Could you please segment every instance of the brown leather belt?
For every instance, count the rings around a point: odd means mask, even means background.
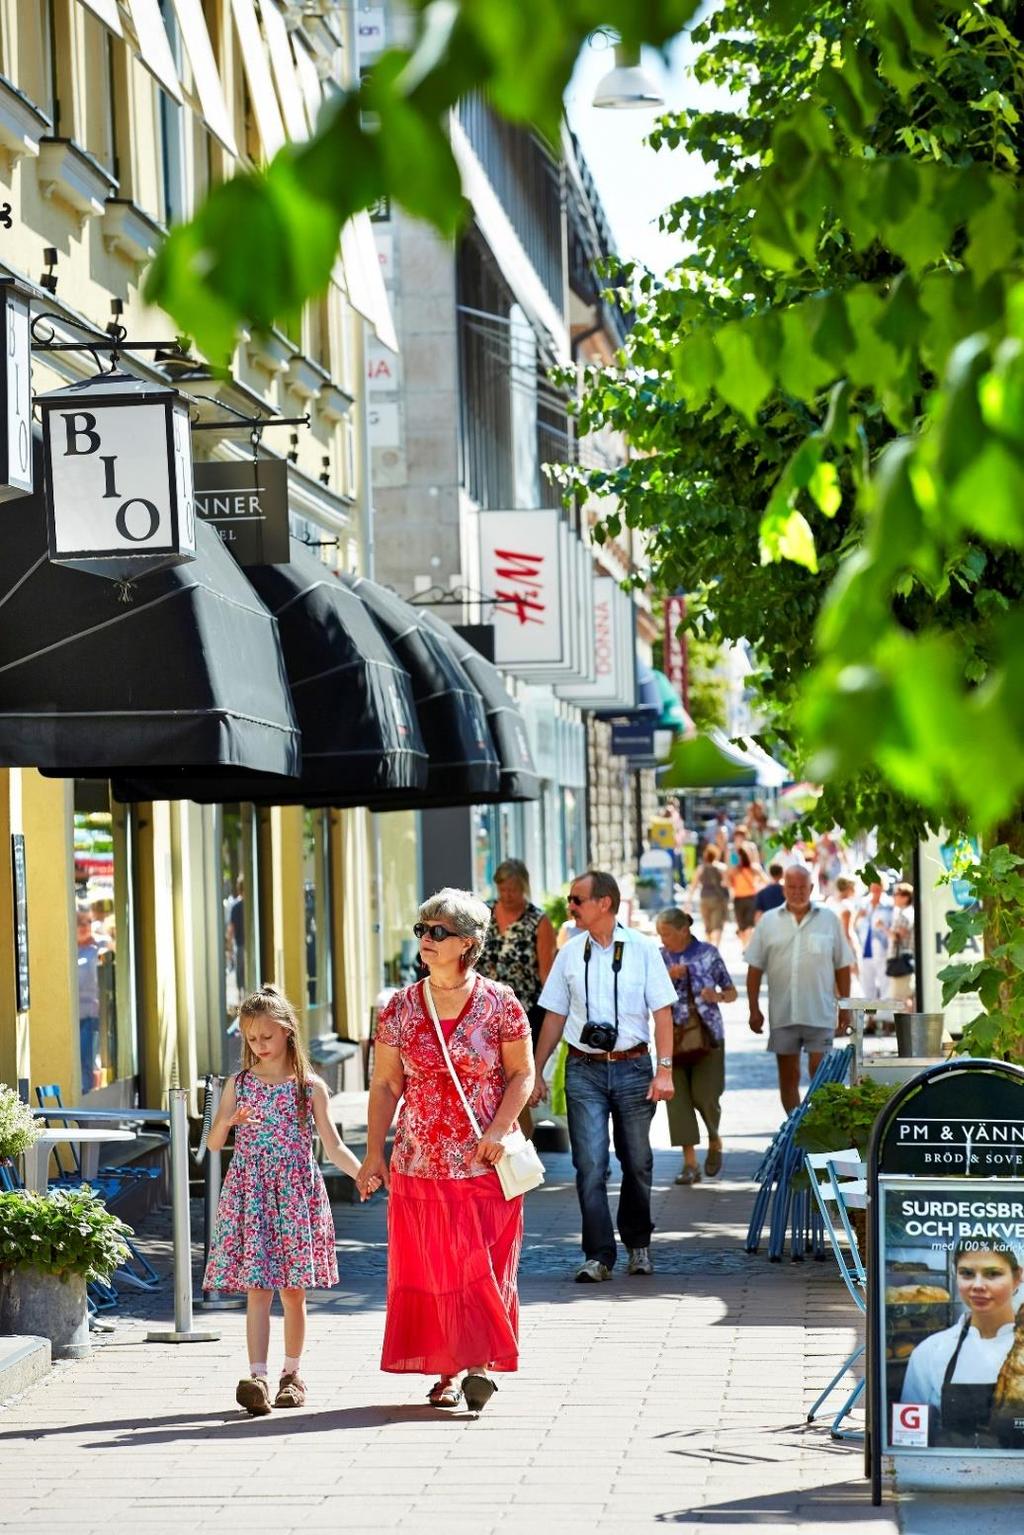
[[[591,1062],[614,1062],[650,1054],[649,1046],[645,1044],[640,1044],[625,1050],[606,1052],[593,1052],[580,1049],[572,1044],[567,1044],[570,1055]]]

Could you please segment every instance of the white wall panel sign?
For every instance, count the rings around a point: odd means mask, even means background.
[[[479,514],[481,589],[495,600],[495,664],[513,669],[568,663],[563,644],[561,555],[562,551],[561,518],[555,509],[540,509],[528,511],[483,511]]]
[[[368,432],[370,445],[375,448],[399,448],[402,444],[401,420],[398,403],[385,403],[375,402],[367,407]]]

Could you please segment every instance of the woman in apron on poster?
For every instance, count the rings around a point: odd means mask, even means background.
[[[929,1445],[942,1448],[1024,1449],[1024,1305],[1015,1326],[1015,1292],[1023,1279],[1020,1259],[1014,1249],[995,1239],[986,1244],[976,1241],[959,1243],[954,1253],[954,1269],[959,1296],[968,1313],[960,1321],[922,1341],[912,1352],[900,1396],[902,1402],[930,1406]]]

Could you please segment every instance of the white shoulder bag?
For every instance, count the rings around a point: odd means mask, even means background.
[[[545,1176],[543,1165],[533,1144],[516,1124],[502,1139],[504,1154],[494,1166],[506,1199],[511,1200],[542,1184]],[[438,1017],[429,982],[423,982],[423,993],[446,1065],[477,1139],[481,1139],[482,1131],[452,1062]]]

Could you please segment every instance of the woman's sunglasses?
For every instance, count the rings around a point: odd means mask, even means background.
[[[460,936],[439,924],[428,924],[418,921],[413,927],[412,931],[418,940],[428,936],[436,943],[440,943],[446,939]]]

